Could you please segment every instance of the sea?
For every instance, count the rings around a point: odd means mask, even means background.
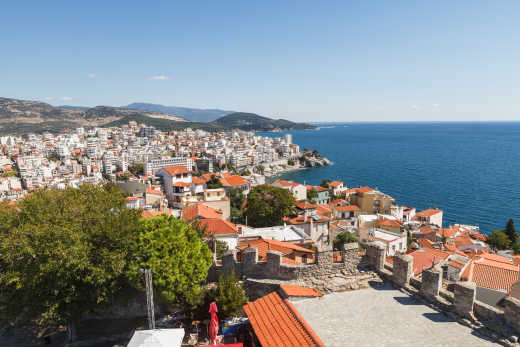
[[[323,156],[333,161],[333,165],[319,168],[305,169],[284,173],[276,178],[317,185],[324,179],[341,180],[349,187],[370,186],[394,197],[398,205],[412,206],[419,210],[436,207],[444,211],[444,226],[456,223],[478,225],[484,234],[494,229],[503,229],[511,217],[520,228],[520,122],[415,122],[411,123],[336,123],[318,124],[320,130],[302,130],[273,133],[257,133],[262,136],[277,137],[288,133],[292,134],[293,141],[303,149],[317,150]]]

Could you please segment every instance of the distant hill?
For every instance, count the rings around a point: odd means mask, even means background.
[[[88,109],[91,107],[83,106],[77,106],[65,105],[62,105],[55,107],[59,109],[70,110],[76,110],[83,111]]]
[[[200,129],[208,131],[217,131],[221,130],[238,129],[249,131],[265,131],[303,129],[315,129],[312,125],[297,123],[281,119],[276,120],[250,113],[235,112],[210,122],[190,121],[176,115],[154,111],[106,106],[87,107],[65,106],[55,107],[44,102],[4,98],[0,98],[0,135],[5,134],[19,135],[29,133],[56,132],[62,132],[79,127],[118,127],[133,121],[153,126],[162,131],[180,130],[185,128]],[[217,110],[199,110],[206,119],[219,113],[225,113],[229,111]],[[195,112],[196,109],[179,108]]]
[[[128,109],[147,110],[145,111],[155,112],[166,113],[178,116],[194,122],[210,122],[214,121],[223,116],[235,112],[217,109],[202,109],[182,107],[172,106],[166,106],[157,104],[141,103],[133,103],[123,107]]]
[[[183,130],[187,128],[198,129],[209,131],[219,131],[226,130],[221,126],[217,124],[213,123],[191,122],[185,121],[177,121],[166,119],[157,118],[149,117],[143,115],[137,114],[131,114],[117,120],[107,123],[102,126],[107,127],[120,127],[127,124],[131,121],[135,121],[138,123],[142,123],[147,125],[152,126],[162,131],[166,131]]]
[[[261,116],[251,113],[236,112],[220,118],[215,121],[214,123],[226,128],[233,129],[238,129],[248,131],[267,131],[284,130],[315,129],[315,126],[303,123],[297,123],[282,119],[273,119]]]
[[[5,98],[0,98],[0,134],[11,134],[40,133],[47,131],[52,132],[60,132],[80,126],[99,126],[116,121],[128,116],[144,117],[168,121],[190,123],[183,118],[161,113],[147,111],[126,109],[117,107],[103,106],[99,106],[91,108],[75,107],[66,106],[64,107],[55,107],[49,104],[43,102]]]

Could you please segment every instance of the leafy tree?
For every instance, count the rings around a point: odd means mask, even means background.
[[[321,182],[320,186],[324,188],[328,188],[326,189],[330,188],[330,181],[331,183],[330,179],[325,179]]]
[[[337,235],[334,241],[334,248],[339,249],[340,249],[341,245],[347,243],[359,242],[358,238],[353,234],[347,231],[345,231]]]
[[[309,189],[308,189],[306,194],[307,200],[312,201],[318,198],[318,194],[315,190]]]
[[[259,174],[264,175],[265,169],[266,168],[262,165],[260,165],[256,166],[253,170],[255,173]]]
[[[511,242],[512,245],[517,244],[515,243],[519,240],[519,236],[515,228],[515,227],[513,219],[509,219],[509,220],[504,231],[508,237]]]
[[[199,237],[196,231],[183,221],[167,215],[160,215],[153,218],[141,219],[139,223],[139,230],[136,241],[132,246],[132,253],[134,257],[129,265],[128,276],[139,289],[144,289],[144,283],[141,268],[151,268],[153,277],[154,288],[166,302],[181,304],[195,300],[201,293],[201,283],[205,280],[212,261],[211,253],[208,247]]]
[[[252,189],[247,198],[247,206],[244,214],[247,216],[248,224],[254,227],[265,227],[275,225],[281,225],[283,222],[283,218],[293,213],[295,204],[295,200],[293,196],[288,190],[276,187],[265,185],[259,185]]]
[[[413,240],[411,234],[411,232],[409,231],[407,231],[407,249],[410,250],[413,248]]]
[[[492,247],[500,250],[507,249],[510,247],[511,243],[507,235],[504,231],[500,230],[492,230],[492,234],[488,237],[486,242]]]
[[[75,324],[85,313],[96,310],[112,300],[126,284],[123,276],[130,256],[129,247],[137,229],[140,211],[126,208],[126,203],[120,190],[111,185],[97,186],[86,184],[77,189],[69,188],[62,190],[40,190],[18,202],[17,209],[0,208],[0,296],[0,311],[10,324],[19,325],[35,323],[45,328],[67,323],[70,341],[75,339]]]
[[[1,174],[1,177],[5,178],[10,177],[16,177],[18,174],[19,173],[15,170],[10,170],[12,171],[8,171]]]
[[[144,175],[144,167],[143,163],[135,163],[131,165],[130,165],[128,169],[132,174],[136,176],[140,176]]]
[[[289,166],[294,166],[295,164],[294,160],[290,159],[289,159],[287,163],[288,163]]]
[[[248,298],[240,283],[238,282],[234,273],[233,273],[219,277],[218,286],[210,295],[214,297],[220,314],[222,318],[225,318],[236,315],[240,312],[242,306],[248,302]]]
[[[212,189],[221,188],[222,186],[222,184],[219,178],[214,175],[212,175],[208,181],[206,183],[208,189]]]
[[[231,219],[236,222],[240,222],[242,221],[243,213],[243,206],[246,198],[241,189],[237,188],[232,188],[230,191],[230,195],[231,215]]]
[[[224,254],[228,249],[228,246],[226,242],[218,240],[216,240],[216,259],[221,260]]]
[[[245,169],[241,171],[240,174],[242,176],[250,176],[251,174],[251,172],[247,169]]]
[[[516,255],[520,254],[520,242],[516,242],[512,247],[514,255],[515,254]]]

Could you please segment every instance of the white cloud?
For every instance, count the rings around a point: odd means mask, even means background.
[[[435,107],[439,107],[440,105],[437,103],[435,103],[431,106]]]
[[[411,108],[415,110],[419,110],[421,108],[417,105],[411,105]]]
[[[53,97],[45,97],[44,99],[47,101],[51,101],[55,98]]]
[[[92,79],[96,77],[96,74],[94,73],[90,73],[87,75],[89,76],[87,77]]]
[[[70,101],[74,98],[68,96],[64,96],[60,98],[60,100],[65,101]]]
[[[150,80],[169,80],[169,77],[168,77],[164,75],[156,75],[158,76],[154,76],[147,78]]]

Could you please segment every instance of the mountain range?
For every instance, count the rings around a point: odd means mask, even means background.
[[[281,119],[276,120],[250,113],[232,112],[221,110],[206,110],[148,104],[133,104],[123,107],[101,106],[92,107],[70,106],[65,105],[56,107],[43,102],[5,98],[0,97],[0,134],[19,134],[50,132],[56,133],[80,127],[104,127],[121,126],[131,121],[143,123],[164,131],[181,130],[186,128],[199,129],[210,131],[237,129],[251,131],[267,131],[301,129],[314,129],[312,125],[297,123]],[[177,109],[175,114],[155,110]],[[206,122],[198,121],[192,119],[207,120]],[[152,105],[149,110],[145,105]]]
[[[141,110],[164,113],[175,115],[186,119],[191,121],[198,122],[210,122],[214,121],[223,116],[233,113],[235,111],[229,111],[217,109],[204,109],[192,108],[173,106],[166,106],[157,104],[141,103],[134,103],[124,106],[122,106],[123,108]]]

